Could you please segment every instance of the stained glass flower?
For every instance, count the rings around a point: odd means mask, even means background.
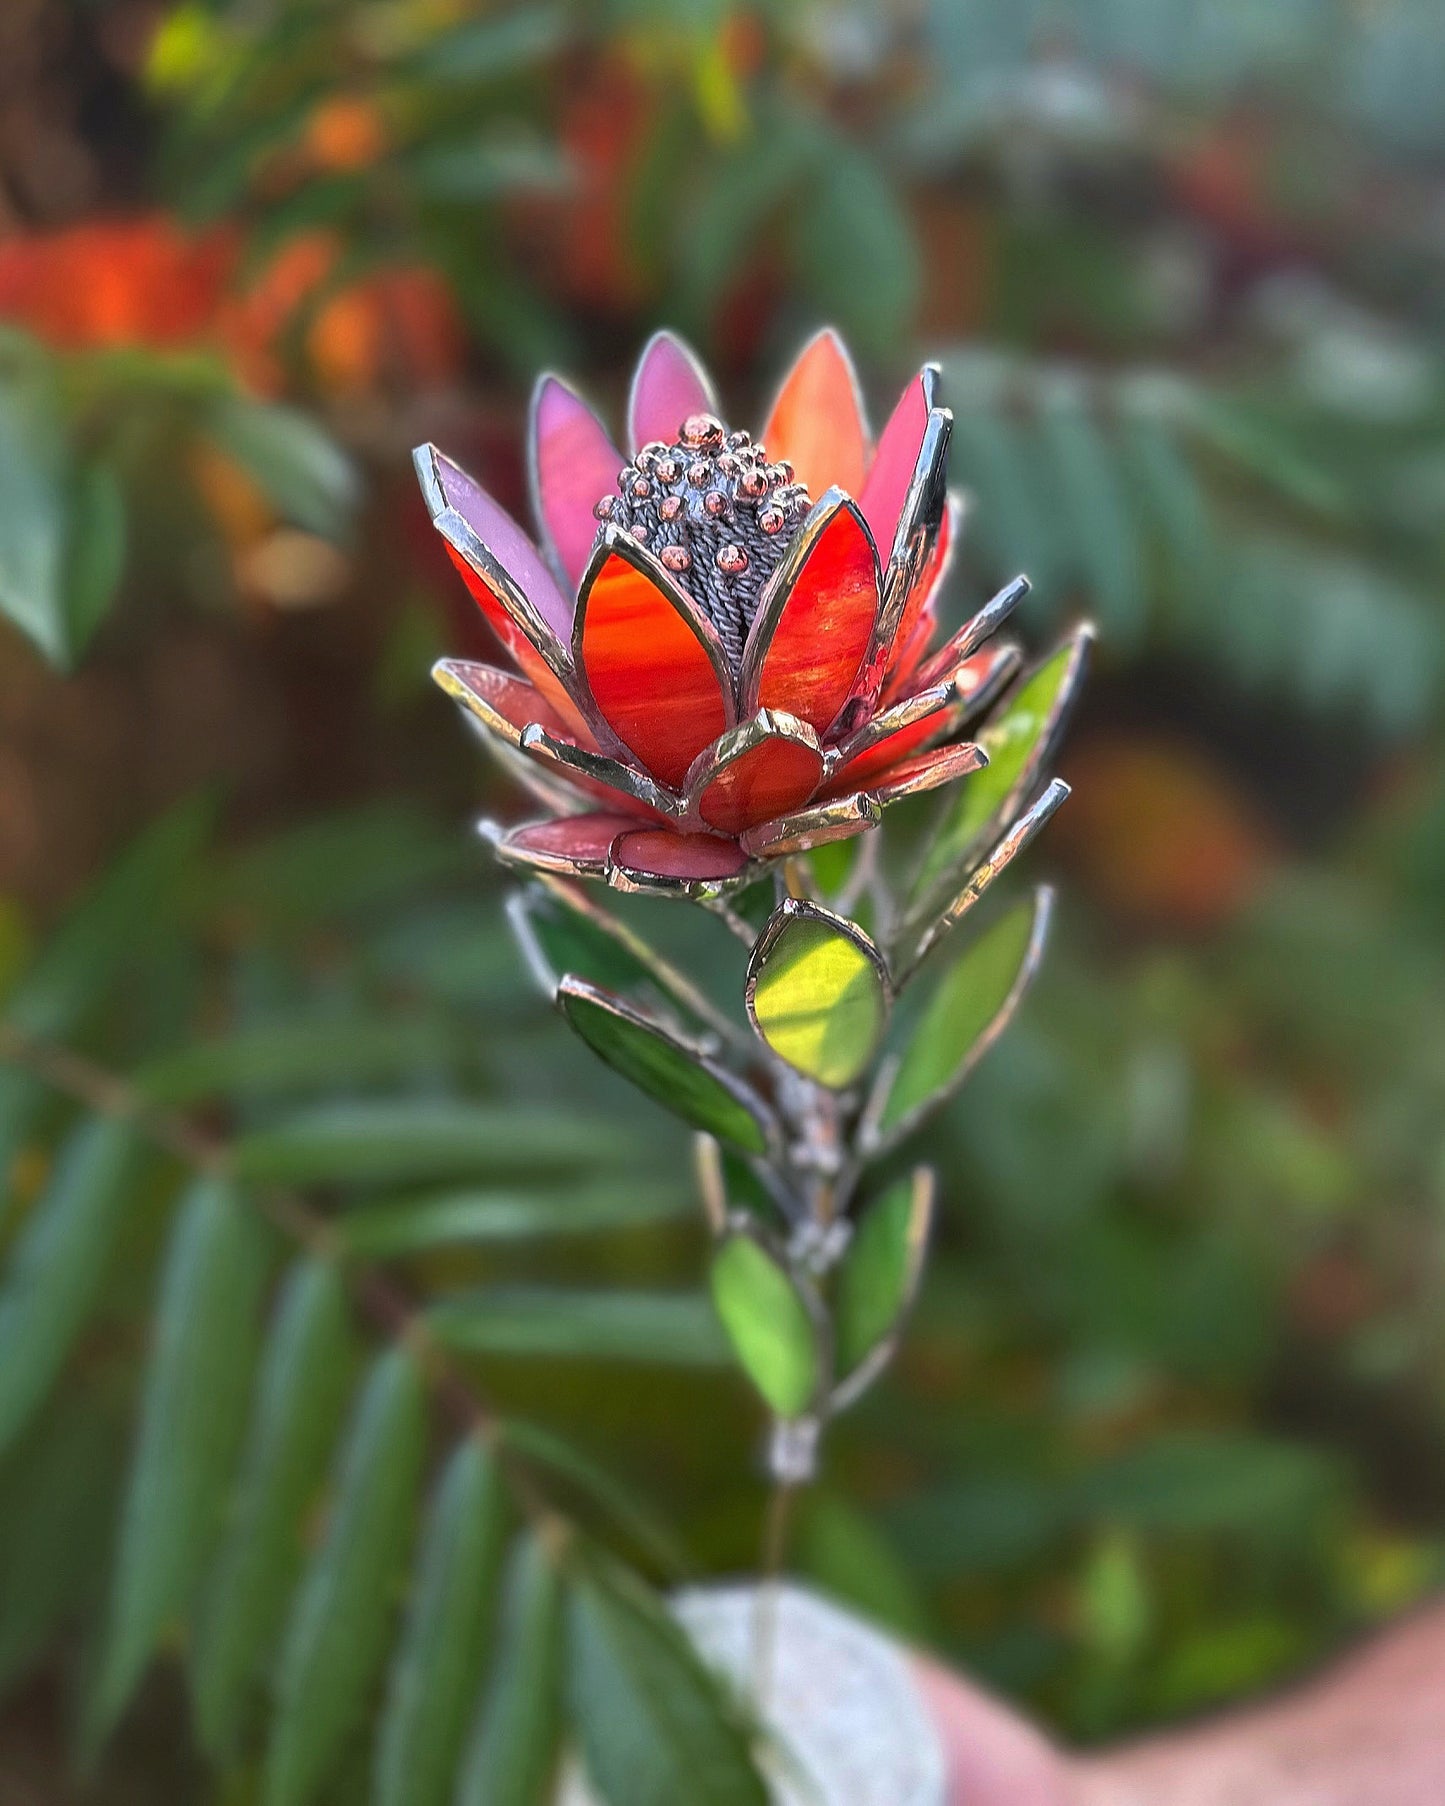
[[[937,648],[935,603],[957,526],[944,472],[952,415],[937,402],[938,371],[928,365],[910,382],[875,442],[870,436],[847,351],[829,329],[808,343],[788,373],[757,438],[724,424],[707,374],[678,338],[662,332],[645,347],[630,389],[625,458],[594,411],[558,377],[543,376],[532,401],[529,461],[540,548],[475,481],[431,445],[417,451],[417,468],[435,527],[515,669],[444,659],[434,674],[550,811],[500,837],[498,854],[512,866],[604,878],[621,888],[711,894],[749,881],[767,861],[873,828],[891,800],[952,782],[988,762],[980,746],[958,737],[965,720],[1012,675],[1014,653],[983,644],[1027,587],[1019,580]]]

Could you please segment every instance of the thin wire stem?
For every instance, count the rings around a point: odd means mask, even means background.
[[[775,1676],[780,1583],[786,1563],[788,1538],[795,1496],[800,1489],[797,1483],[773,1478],[764,1514],[760,1580],[755,1599],[753,1615],[753,1679],[755,1703],[760,1717],[766,1716]]]

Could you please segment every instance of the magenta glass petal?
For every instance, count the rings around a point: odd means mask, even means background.
[[[671,444],[677,439],[681,422],[691,413],[716,411],[716,401],[709,379],[695,355],[681,340],[669,332],[659,332],[649,341],[639,360],[629,399],[628,422],[632,451],[655,439]]]
[[[435,459],[437,475],[445,502],[464,519],[533,604],[565,646],[571,637],[572,603],[563,594],[532,541],[507,512],[480,485],[450,459],[437,452]]]
[[[908,385],[883,430],[858,504],[873,536],[882,563],[886,567],[892,552],[895,535],[928,426],[929,406],[923,373]]]
[[[574,589],[585,570],[597,532],[594,503],[614,490],[623,460],[597,416],[577,394],[555,376],[543,376],[535,394],[532,413],[530,457],[537,511]]]

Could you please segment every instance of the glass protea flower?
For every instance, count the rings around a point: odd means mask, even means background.
[[[926,366],[907,387],[875,444],[866,424],[850,360],[837,334],[823,330],[791,366],[758,438],[723,424],[707,374],[678,338],[662,332],[645,347],[631,386],[626,460],[595,413],[559,378],[544,375],[534,392],[528,453],[542,551],[464,471],[429,445],[416,456],[434,526],[517,670],[446,659],[434,674],[554,813],[498,837],[498,854],[511,865],[605,878],[621,888],[711,894],[749,881],[765,862],[874,827],[889,801],[948,783],[987,762],[978,745],[956,738],[964,720],[1013,673],[1014,652],[978,650],[1027,587],[1014,583],[938,650],[934,606],[956,527],[944,471],[952,415],[936,403],[938,371]]]

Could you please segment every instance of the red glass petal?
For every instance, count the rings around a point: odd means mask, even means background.
[[[729,879],[738,875],[749,862],[737,842],[705,834],[680,834],[664,829],[632,829],[619,835],[610,852],[613,865],[630,874],[664,880],[699,882]]]
[[[724,833],[736,834],[753,825],[796,811],[811,798],[821,780],[823,767],[821,753],[805,743],[780,736],[769,736],[718,770],[701,794],[697,811],[710,826]]]
[[[638,828],[638,817],[614,813],[597,813],[561,817],[520,827],[505,837],[498,851],[515,862],[567,873],[574,870],[594,874],[604,873],[613,841]]]
[[[817,497],[832,485],[856,497],[863,489],[868,459],[868,437],[852,363],[838,334],[831,328],[822,330],[805,346],[785,378],[760,437],[771,459],[792,462],[798,479]]]
[[[957,716],[958,703],[951,698],[941,701],[936,709],[874,742],[838,768],[828,794],[836,795],[860,788],[872,777],[893,767],[902,760],[926,747],[947,730]]]
[[[885,565],[891,556],[895,535],[928,425],[929,411],[928,380],[922,372],[907,386],[879,439],[877,451],[859,499],[862,512]]]
[[[825,733],[848,698],[871,641],[879,603],[879,577],[876,552],[855,506],[835,490],[820,500],[776,576],[775,595],[765,594],[745,651],[745,709],[775,708],[803,719],[819,733]]]
[[[873,795],[882,803],[940,787],[980,768],[988,761],[980,748],[971,741],[939,747],[905,760],[894,766],[871,788]]]
[[[720,649],[707,647],[692,605],[680,591],[669,589],[616,548],[604,553],[580,601],[579,658],[597,707],[617,736],[653,776],[678,789],[694,758],[729,726],[729,709],[719,674]]]
[[[598,524],[592,509],[601,497],[614,491],[622,458],[599,419],[580,397],[556,377],[544,376],[535,391],[531,420],[530,462],[537,510],[564,570],[574,586],[580,582],[596,538]]]
[[[715,411],[716,403],[708,377],[694,353],[679,338],[668,332],[659,332],[649,341],[640,358],[633,381],[628,408],[629,433],[633,450],[655,439],[670,444],[677,439],[682,421],[691,414]]]
[[[497,639],[519,669],[551,707],[570,733],[586,744],[593,744],[593,739],[583,717],[557,676],[518,624],[501,593],[448,542],[448,554]]]

